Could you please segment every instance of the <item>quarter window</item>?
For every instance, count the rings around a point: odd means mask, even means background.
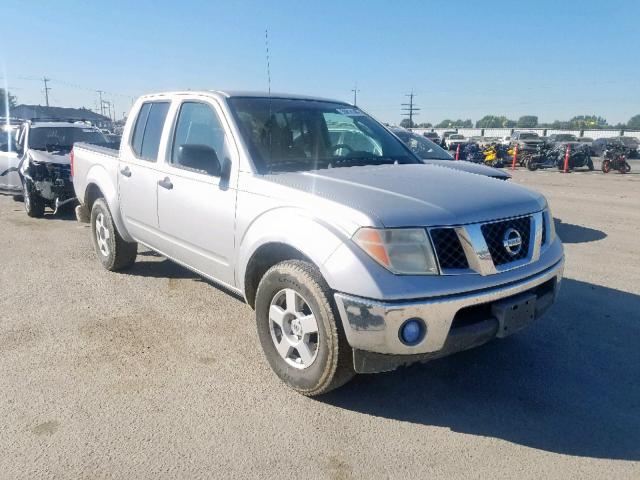
[[[169,107],[169,102],[150,102],[142,105],[134,129],[132,140],[132,149],[139,158],[150,161],[155,162],[159,151],[160,139]]]

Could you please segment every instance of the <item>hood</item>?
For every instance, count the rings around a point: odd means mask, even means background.
[[[29,152],[29,156],[32,161],[46,163],[60,164],[65,165],[70,164],[70,159],[69,152],[65,151],[61,152],[49,152],[38,150],[31,149]]]
[[[507,179],[511,178],[511,175],[503,171],[493,167],[476,163],[465,161],[423,159],[423,163],[466,172],[473,173],[490,177],[502,179]]]
[[[386,227],[431,226],[456,225],[487,221],[533,213],[544,208],[546,201],[542,195],[508,182],[499,182],[492,178],[433,165],[415,164],[336,168],[306,172],[283,173],[267,175],[263,178],[293,190],[314,195],[359,211]],[[282,192],[278,195],[286,195],[288,201],[296,203],[297,196],[292,192]]]

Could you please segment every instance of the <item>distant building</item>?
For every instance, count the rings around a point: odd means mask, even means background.
[[[55,119],[79,121],[87,121],[100,128],[112,128],[112,121],[107,117],[94,112],[85,108],[50,107],[38,105],[19,105],[11,110],[11,116],[27,120],[37,118]]]

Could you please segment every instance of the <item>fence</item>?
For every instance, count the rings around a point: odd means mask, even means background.
[[[467,137],[477,136],[492,137],[501,137],[510,136],[513,132],[518,130],[535,132],[542,136],[546,136],[554,134],[572,134],[578,137],[587,137],[595,139],[622,136],[634,137],[640,140],[640,131],[620,130],[568,130],[537,128],[528,129],[508,128],[435,128],[431,129],[419,128],[415,128],[411,130],[420,134],[430,131],[434,131],[441,136],[445,132],[450,131],[454,131]]]

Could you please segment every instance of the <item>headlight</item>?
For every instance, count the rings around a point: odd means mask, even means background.
[[[548,227],[549,235],[548,243],[551,244],[555,239],[556,234],[555,229],[555,225],[554,218],[549,205],[547,203],[546,212],[546,220],[548,223]]]
[[[414,228],[400,229],[390,229],[360,228],[353,237],[353,241],[372,258],[390,271],[396,274],[431,275],[439,274],[432,246],[425,229]]]

